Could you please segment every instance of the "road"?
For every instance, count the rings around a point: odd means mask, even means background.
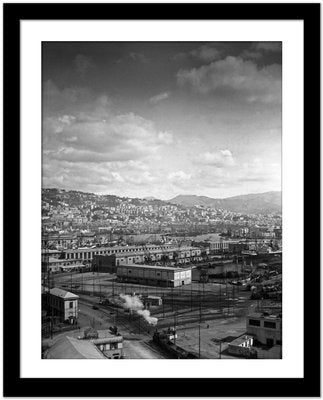
[[[143,341],[136,341],[138,340],[133,341],[125,340],[124,343],[124,350],[125,358],[128,359],[158,359],[165,358],[159,351],[152,346],[151,346],[147,343]]]

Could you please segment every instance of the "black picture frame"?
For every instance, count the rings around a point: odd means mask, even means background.
[[[3,377],[5,397],[102,397],[246,397],[263,396],[320,397],[320,243],[320,38],[320,4],[263,4],[122,4],[46,4],[8,3],[3,5],[4,61],[4,147],[3,167],[4,177],[4,200],[3,204],[4,226],[3,230],[4,268],[3,280],[4,292],[4,310]],[[20,378],[20,245],[22,239],[20,233],[20,21],[53,19],[67,20],[80,19],[89,20],[106,19],[111,19],[158,19],[279,20],[304,20],[304,133],[305,166],[304,171],[304,249],[310,249],[304,260],[304,378],[213,378],[189,379],[143,378],[145,382],[129,378],[117,378],[105,379]]]

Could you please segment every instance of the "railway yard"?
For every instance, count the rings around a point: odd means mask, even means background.
[[[132,283],[118,282],[115,274],[92,272],[85,273],[62,273],[55,276],[54,286],[79,295],[78,326],[74,331],[68,332],[69,336],[73,335],[77,337],[83,329],[90,326],[95,329],[107,329],[112,326],[117,327],[118,331],[124,338],[124,358],[182,358],[175,356],[162,346],[156,338],[159,333],[168,331],[175,328],[176,334],[172,341],[173,345],[187,354],[183,358],[233,358],[227,351],[228,343],[243,334],[246,330],[246,316],[251,312],[270,309],[276,311],[281,310],[281,299],[264,298],[255,296],[248,287],[223,278],[206,282],[193,281],[189,284],[173,288],[165,287],[142,285]],[[160,299],[160,305],[149,305],[149,318],[145,318],[142,313],[137,312],[124,306],[123,296],[137,297],[144,304],[149,297]]]

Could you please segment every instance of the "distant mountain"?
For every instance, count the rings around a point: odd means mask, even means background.
[[[98,209],[102,207],[115,207],[124,202],[136,206],[140,206],[149,204],[154,206],[158,205],[175,204],[181,207],[185,207],[202,206],[228,210],[233,212],[251,214],[265,214],[281,212],[281,192],[269,192],[258,194],[251,194],[232,197],[221,199],[216,199],[204,196],[188,195],[180,195],[170,200],[166,201],[161,200],[151,197],[146,197],[145,199],[135,198],[121,197],[113,195],[100,195],[73,190],[71,191],[53,188],[45,189],[42,189],[42,200],[47,203],[53,206],[62,205],[67,205],[71,207],[83,207],[92,204]]]
[[[243,195],[220,199],[216,199],[204,196],[190,195],[179,195],[168,201],[173,204],[177,204],[188,207],[197,206],[201,206],[219,208],[225,209],[229,211],[240,213],[261,214],[259,213],[265,214],[277,212],[281,212],[281,191],[272,191],[264,193]]]

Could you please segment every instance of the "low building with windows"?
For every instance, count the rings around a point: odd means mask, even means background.
[[[131,264],[131,265],[121,265],[117,267],[117,277],[119,281],[147,285],[167,287],[177,287],[183,285],[190,284],[192,275],[190,266],[181,268],[177,267],[169,267]]]
[[[51,288],[49,294],[49,304],[47,304],[47,307],[53,317],[57,317],[58,320],[62,322],[67,322],[71,324],[76,324],[78,317],[78,302],[79,296],[70,292],[57,288]],[[45,299],[48,299],[48,295],[44,292]]]
[[[78,260],[69,260],[59,259],[51,257],[49,257],[48,260],[42,263],[42,272],[49,272],[53,273],[64,272],[70,272],[78,270],[81,270],[85,268],[84,264]]]
[[[274,315],[267,313],[252,313],[247,316],[247,321],[246,326],[247,334],[253,335],[258,342],[269,347],[272,347],[276,345],[282,346],[282,314]]]
[[[120,334],[114,336],[110,331],[106,330],[98,330],[98,337],[90,340],[103,354],[106,358],[113,359],[119,359],[124,357],[123,347],[123,343],[124,339]]]
[[[228,353],[232,355],[246,357],[246,358],[250,358],[252,354],[253,338],[252,336],[246,335],[244,334],[229,343],[228,348]]]

